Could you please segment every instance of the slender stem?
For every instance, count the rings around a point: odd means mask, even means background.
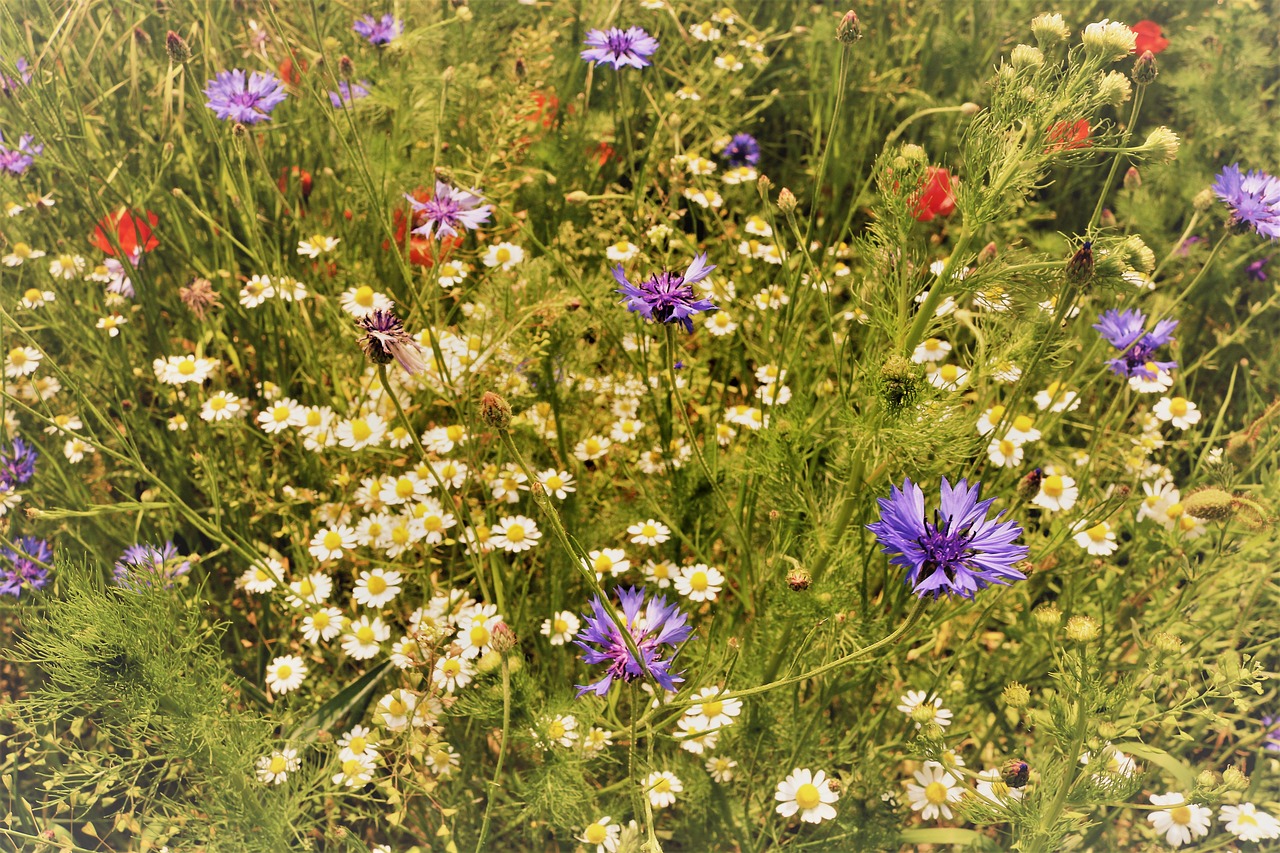
[[[503,654],[501,663],[503,698],[503,726],[498,756],[493,777],[490,782],[482,824],[475,849],[477,853],[482,853],[490,822],[492,808],[496,791],[501,788],[501,778],[509,735],[511,712],[510,670],[506,654]]]
[[[1105,201],[1114,183],[1123,155],[1118,152],[1113,159],[1111,167],[1103,186],[1085,233],[1091,238],[1095,233],[1103,212]],[[1121,141],[1121,147],[1127,146],[1128,141],[1132,134],[1144,97],[1146,89],[1146,85],[1140,85],[1134,97],[1129,119]]]

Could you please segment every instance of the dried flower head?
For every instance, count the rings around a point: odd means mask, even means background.
[[[378,309],[355,323],[365,333],[358,341],[367,357],[376,364],[385,365],[394,359],[405,370],[411,374],[422,373],[426,368],[421,346],[407,333],[401,320],[390,311]]]

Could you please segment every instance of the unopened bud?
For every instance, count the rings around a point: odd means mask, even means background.
[[[1029,781],[1030,765],[1022,759],[1011,759],[1005,763],[1001,771],[1001,778],[1006,785],[1011,788],[1024,788]]]
[[[1214,207],[1216,199],[1214,194],[1211,188],[1205,188],[1196,195],[1193,199],[1193,206],[1195,210],[1202,213],[1207,211]]]
[[[773,181],[766,175],[761,174],[757,180],[757,188],[763,199],[767,202],[769,193],[772,189],[774,185]]]
[[[590,197],[588,193],[582,190],[575,190],[566,194],[565,197],[566,202],[570,204],[579,204],[587,202]]]
[[[1095,262],[1092,247],[1092,241],[1086,240],[1068,262],[1065,272],[1068,282],[1080,286],[1088,284],[1093,278],[1095,270]]]
[[[1178,653],[1182,647],[1182,643],[1181,639],[1167,632],[1162,631],[1155,634],[1152,640],[1154,648],[1160,653],[1164,655],[1172,655]]]
[[[937,712],[937,708],[932,702],[926,702],[913,707],[910,717],[913,722],[923,725],[934,720]]]
[[[1040,49],[1029,45],[1019,44],[1012,49],[1010,56],[1010,64],[1016,68],[1031,68],[1038,67],[1044,63],[1044,55]]]
[[[985,245],[979,253],[975,264],[980,265],[988,263],[997,257],[998,248],[996,243],[993,241]]]
[[[1233,495],[1221,489],[1214,487],[1206,487],[1190,493],[1182,500],[1185,513],[1196,518],[1204,520],[1224,520],[1230,518],[1236,514],[1236,500]]]
[[[858,17],[854,11],[850,9],[843,17],[837,27],[837,37],[839,41],[846,45],[851,45],[862,38],[862,33]]]
[[[960,110],[962,115],[970,116],[974,115],[980,111],[980,106],[973,102],[966,102],[961,105]]]
[[[344,54],[339,59],[339,74],[344,78],[350,78],[354,76],[354,62],[349,56]]]
[[[1224,769],[1222,773],[1223,784],[1231,790],[1240,791],[1246,790],[1249,786],[1249,777],[1239,769],[1233,766]]]
[[[777,206],[782,213],[787,214],[794,212],[797,206],[797,200],[793,193],[787,188],[783,187],[779,192],[777,200]]]
[[[912,143],[908,143],[901,146],[899,153],[904,162],[908,164],[913,162],[918,163],[927,163],[928,158],[927,153],[922,146]]]
[[[1142,182],[1140,174],[1136,167],[1130,166],[1126,172],[1123,181],[1124,189],[1128,191],[1135,191],[1142,186]]]
[[[1134,82],[1140,85],[1147,85],[1155,80],[1158,74],[1158,64],[1152,51],[1146,50],[1135,61],[1131,75]]]
[[[1099,635],[1099,627],[1096,621],[1089,616],[1077,615],[1068,619],[1065,629],[1066,638],[1070,641],[1078,643],[1086,643],[1097,639]]]
[[[171,61],[176,64],[184,64],[190,60],[191,56],[191,51],[189,45],[179,34],[171,30],[167,32],[165,45],[168,55]]]
[[[1031,29],[1033,35],[1042,49],[1048,49],[1066,40],[1071,34],[1061,14],[1055,13],[1044,13],[1032,20]]]
[[[910,360],[900,355],[894,355],[885,360],[881,368],[879,380],[879,389],[882,400],[891,413],[895,413],[913,404],[922,386],[921,368]]]
[[[479,412],[481,420],[490,427],[504,432],[509,429],[512,416],[512,410],[508,402],[500,396],[492,392],[485,392],[480,399]]]
[[[1097,730],[1100,737],[1107,740],[1110,740],[1117,737],[1119,733],[1118,727],[1110,721],[1105,720],[1097,724]]]
[[[1029,704],[1031,699],[1031,695],[1026,687],[1020,683],[1015,681],[1006,686],[1002,694],[1003,701],[1010,707],[1016,709],[1021,709],[1026,708]]]
[[[807,570],[797,567],[790,570],[787,575],[786,580],[789,587],[794,591],[800,592],[809,589],[812,583],[812,576]]]
[[[1147,153],[1150,160],[1157,163],[1169,163],[1175,159],[1180,146],[1180,138],[1172,131],[1168,127],[1160,126],[1150,132],[1143,146]]]
[[[1045,627],[1049,627],[1056,626],[1061,620],[1061,612],[1055,604],[1050,603],[1037,606],[1032,614],[1036,622]]]
[[[1033,499],[1039,492],[1043,475],[1041,469],[1037,467],[1020,479],[1015,489],[1017,496],[1024,501]]]
[[[248,132],[246,127],[243,123],[237,122],[233,124],[232,131],[233,138],[239,140],[246,138]]]
[[[1211,770],[1203,770],[1196,777],[1196,785],[1201,788],[1206,789],[1216,788],[1220,784],[1221,780],[1217,773]]]
[[[514,631],[504,622],[500,622],[492,629],[491,648],[500,654],[505,654],[510,651],[518,645],[518,638]]]
[[[522,56],[518,56],[515,61],[514,70],[515,75],[518,80],[523,81],[527,75],[527,67],[524,59]]]

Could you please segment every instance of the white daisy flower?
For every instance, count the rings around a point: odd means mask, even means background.
[[[302,637],[309,643],[315,645],[321,642],[326,642],[337,636],[342,631],[342,611],[335,607],[321,607],[314,610],[304,617],[301,626]]]
[[[676,591],[692,601],[715,601],[724,583],[724,576],[718,569],[702,564],[697,564],[690,566],[684,566],[674,580]]]
[[[264,783],[277,785],[282,784],[286,781],[289,773],[298,770],[301,764],[296,751],[290,748],[284,748],[280,750],[273,751],[271,755],[259,757],[256,763],[256,773],[258,780]]]
[[[815,773],[805,768],[797,768],[777,785],[774,799],[778,801],[776,812],[784,817],[790,817],[798,813],[802,822],[818,824],[825,820],[834,820],[837,814],[833,804],[839,800],[839,794],[829,786],[825,771],[819,770]]]
[[[243,408],[240,398],[234,394],[227,391],[217,391],[209,396],[202,405],[200,415],[201,419],[210,422],[220,422],[239,416]]]
[[[345,525],[338,525],[320,529],[313,536],[310,542],[309,553],[320,562],[341,559],[345,552],[357,548],[355,530]]]
[[[622,574],[630,567],[630,563],[622,549],[601,549],[589,551],[586,562],[587,567],[595,571],[598,580],[603,580],[606,574],[613,578]]]
[[[339,296],[339,303],[342,309],[354,318],[364,318],[379,310],[388,311],[392,309],[394,304],[390,298],[367,285],[363,285],[346,290]]]
[[[627,529],[627,533],[631,535],[631,543],[653,546],[660,545],[670,539],[670,529],[662,523],[652,519],[631,525]]]
[[[1181,430],[1186,430],[1200,421],[1201,413],[1194,403],[1182,397],[1163,397],[1153,408],[1153,412],[1161,421],[1172,422],[1174,426]]]
[[[621,826],[610,822],[612,817],[606,815],[586,827],[578,840],[588,845],[595,845],[595,853],[616,853],[619,847],[621,831]]]
[[[534,547],[542,535],[534,521],[522,515],[504,516],[493,526],[491,533],[491,541],[494,546],[510,553],[519,553]]]
[[[1036,506],[1049,511],[1058,511],[1071,509],[1079,495],[1075,480],[1068,476],[1054,474],[1042,478],[1040,484],[1040,490],[1032,502]]]
[[[368,616],[362,616],[348,626],[348,633],[343,635],[341,646],[344,653],[355,660],[367,660],[381,652],[381,644],[390,638],[390,628],[382,622],[381,618],[376,616],[370,621]]]
[[[271,691],[282,694],[297,689],[301,684],[308,671],[308,667],[300,657],[289,655],[276,657],[266,668],[266,684]]]
[[[515,266],[522,262],[525,256],[524,250],[519,246],[506,242],[488,247],[482,260],[486,267],[501,267],[503,271],[509,271]]]
[[[370,571],[361,571],[353,592],[353,598],[357,604],[372,608],[380,608],[391,601],[400,592],[402,576],[399,572],[376,568]]]
[[[1220,808],[1218,820],[1225,824],[1225,829],[1231,834],[1244,841],[1256,842],[1280,837],[1280,821],[1270,814],[1260,810],[1252,803],[1245,802],[1238,805],[1224,805]]]
[[[950,807],[963,799],[965,791],[957,779],[937,762],[925,762],[923,768],[913,774],[918,784],[908,783],[907,794],[911,809],[919,812],[923,820],[945,819],[950,821],[954,816]]]
[[[1166,843],[1175,848],[1190,843],[1196,838],[1205,837],[1208,833],[1212,816],[1211,810],[1203,805],[1188,803],[1182,793],[1175,792],[1166,794],[1151,794],[1150,801],[1153,805],[1170,807],[1166,809],[1151,812],[1146,819],[1154,825],[1157,832],[1165,836]]]
[[[1096,556],[1107,556],[1115,552],[1119,548],[1115,534],[1106,520],[1091,524],[1086,518],[1073,526],[1074,536],[1074,541],[1091,555]]]
[[[319,234],[312,236],[308,239],[300,241],[297,248],[297,254],[316,259],[320,254],[334,251],[341,239]]]
[[[676,795],[683,791],[682,781],[674,774],[669,771],[654,771],[647,776],[643,783],[644,790],[647,792],[650,803],[654,808],[666,808],[676,803]]]
[[[470,660],[461,656],[448,655],[439,658],[432,672],[432,681],[438,687],[448,692],[453,693],[469,684],[473,677],[473,666]]]

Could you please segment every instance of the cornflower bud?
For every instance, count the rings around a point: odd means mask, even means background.
[[[1065,272],[1069,282],[1076,285],[1087,285],[1093,278],[1095,270],[1095,262],[1092,247],[1092,241],[1086,240],[1068,262]]]
[[[506,654],[518,645],[518,638],[514,631],[504,622],[499,622],[493,629],[492,633],[491,644],[493,649],[500,654]]]
[[[350,78],[354,76],[354,62],[349,56],[344,54],[339,58],[339,74],[344,78]]]
[[[176,64],[184,64],[190,60],[192,54],[189,45],[179,34],[171,30],[167,32],[165,45],[167,52],[171,61]]]
[[[789,214],[795,211],[797,204],[796,196],[787,188],[783,187],[778,194],[777,205],[780,211],[785,214]]]
[[[504,432],[509,429],[512,416],[512,410],[508,402],[500,396],[492,392],[485,392],[480,399],[479,412],[481,420],[490,427]]]
[[[792,569],[787,573],[786,581],[789,587],[794,591],[800,592],[809,589],[812,583],[812,576],[807,570],[797,567]]]
[[[993,241],[985,245],[979,253],[976,262],[978,266],[989,262],[996,257],[998,250],[997,244]]]
[[[862,38],[862,33],[858,17],[853,10],[849,10],[843,17],[837,27],[837,37],[839,41],[846,45],[851,45]]]
[[[232,132],[233,138],[237,140],[243,140],[247,135],[247,129],[245,125],[239,122],[233,123]]]
[[[1143,52],[1135,61],[1131,74],[1134,81],[1140,85],[1147,85],[1154,81],[1158,74],[1158,64],[1152,51],[1148,50]]]
[[[1134,191],[1140,188],[1142,183],[1140,174],[1136,167],[1130,166],[1126,172],[1123,181],[1124,188],[1129,191]]]
[[[1031,500],[1038,494],[1043,476],[1041,469],[1037,467],[1020,479],[1015,491],[1018,497],[1023,500]]]
[[[1065,629],[1066,638],[1070,641],[1078,643],[1086,643],[1097,639],[1099,635],[1099,627],[1096,621],[1089,616],[1077,615],[1068,619]]]
[[[1004,783],[1011,788],[1024,788],[1029,780],[1030,767],[1028,763],[1021,759],[1011,759],[1002,767],[1001,776]]]

